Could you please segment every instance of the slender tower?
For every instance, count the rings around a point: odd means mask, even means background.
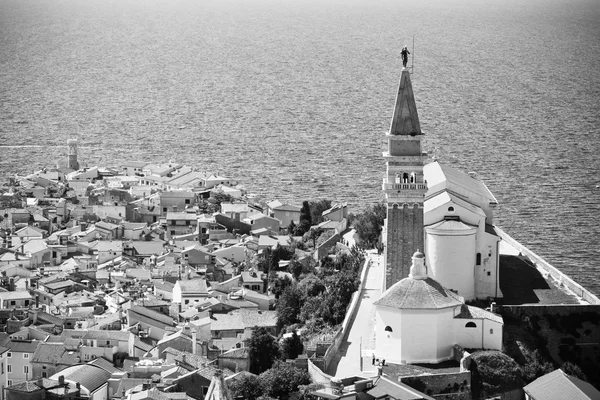
[[[409,275],[412,255],[417,250],[423,251],[424,236],[423,219],[423,205],[427,186],[423,176],[423,166],[427,155],[421,151],[421,140],[422,136],[408,68],[403,68],[390,129],[386,136],[388,143],[388,149],[383,155],[388,169],[383,181],[383,190],[386,194],[387,212],[387,218],[385,222],[383,239],[386,270],[385,289]]]
[[[68,148],[68,158],[67,167],[74,170],[78,170],[79,169],[79,165],[77,157],[77,140],[75,139],[69,139],[67,140]]]

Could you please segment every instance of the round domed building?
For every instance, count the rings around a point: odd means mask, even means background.
[[[383,293],[381,297],[374,303],[376,316],[376,354],[390,363],[436,363],[453,358],[453,347],[457,344],[464,348],[475,348],[502,349],[502,318],[494,314],[474,307],[466,306],[462,297],[444,287],[427,275],[424,254],[418,251],[413,256],[409,276],[396,283]]]

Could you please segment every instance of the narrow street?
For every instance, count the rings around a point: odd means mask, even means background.
[[[366,283],[364,288],[361,292],[355,319],[350,324],[348,335],[328,369],[327,373],[338,378],[364,374],[371,375],[377,373],[371,363],[371,359],[375,346],[375,312],[373,304],[381,295],[382,280],[385,274],[383,263],[383,256],[378,255],[376,250],[369,250],[366,255],[371,261],[369,269],[366,274]],[[361,369],[361,360],[364,360],[363,365],[364,373]]]

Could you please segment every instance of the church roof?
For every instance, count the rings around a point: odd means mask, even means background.
[[[396,283],[383,293],[381,297],[374,303],[377,306],[382,306],[400,309],[440,309],[458,306],[463,304],[463,299],[457,294],[445,288],[436,281],[431,278],[421,279],[415,279],[408,277]]]

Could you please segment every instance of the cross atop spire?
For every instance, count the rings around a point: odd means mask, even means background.
[[[391,123],[390,132],[391,135],[420,135],[422,134],[418,117],[409,71],[407,68],[403,68],[400,81],[394,112]]]

